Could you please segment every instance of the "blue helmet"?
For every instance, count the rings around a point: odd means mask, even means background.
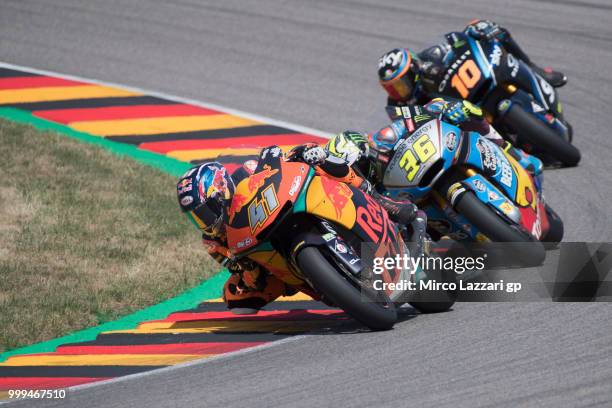
[[[180,178],[177,184],[177,196],[181,209],[204,234],[210,237],[217,237],[223,234],[224,226],[227,221],[228,208],[234,193],[235,187],[233,181],[226,168],[218,162],[210,162],[193,167]]]

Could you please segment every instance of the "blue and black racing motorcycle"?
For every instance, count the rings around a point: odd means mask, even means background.
[[[429,230],[439,236],[448,236],[459,241],[526,243],[530,245],[514,245],[521,252],[518,257],[532,264],[539,264],[545,258],[545,250],[542,242],[560,242],[563,235],[563,221],[544,201],[539,181],[535,180],[515,159],[498,146],[476,132],[464,132],[458,127],[432,116],[414,131],[388,147],[390,152],[389,160],[382,170],[382,185],[376,186],[384,194],[393,198],[414,200],[428,214]],[[395,107],[394,119],[412,120],[409,108]]]
[[[463,33],[447,33],[447,39],[452,46],[452,59],[447,64],[447,69],[438,85],[438,94],[468,100],[481,106],[485,111],[489,120],[498,131],[511,142],[522,149],[539,157],[547,164],[560,163],[567,166],[575,166],[581,159],[580,151],[572,143],[572,127],[563,117],[562,108],[557,91],[542,77],[535,72],[525,63],[506,51],[498,40],[479,41]]]

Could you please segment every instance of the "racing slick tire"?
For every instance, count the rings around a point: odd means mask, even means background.
[[[465,191],[457,200],[455,204],[455,209],[461,214],[484,235],[494,242],[510,243],[509,244],[514,256],[518,257],[521,262],[522,266],[536,266],[542,264],[546,256],[545,249],[543,244],[530,235],[511,225],[504,221],[496,212],[481,201],[470,191]],[[512,243],[517,244],[512,247]]]
[[[373,330],[390,330],[397,321],[397,311],[393,302],[388,299],[384,303],[365,301],[359,289],[335,267],[328,260],[317,247],[306,247],[297,254],[297,263],[301,271],[314,288],[333,303],[359,322]]]
[[[511,128],[517,133],[519,140],[524,139],[530,144],[558,160],[564,165],[571,167],[576,166],[579,162],[581,158],[581,152],[573,145],[569,141],[565,140],[547,126],[540,120],[529,114],[518,104],[512,104],[508,111],[504,115],[503,120],[506,125]]]

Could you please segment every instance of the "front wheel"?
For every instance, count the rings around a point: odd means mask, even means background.
[[[551,207],[546,204],[545,209],[549,223],[549,229],[545,236],[542,239],[544,242],[556,244],[562,241],[564,233],[564,226],[563,222],[561,218]]]
[[[441,283],[451,284],[455,285],[455,289],[431,291],[418,291],[414,300],[408,303],[422,313],[438,313],[450,310],[454,304],[458,296],[458,292],[456,288],[457,280],[457,275],[454,270],[436,269],[425,271],[426,279]]]
[[[521,106],[517,104],[513,104],[505,114],[502,120],[506,126],[514,130],[518,134],[519,141],[524,140],[538,149],[550,155],[561,162],[566,166],[576,166],[581,158],[580,151],[568,141],[561,137],[537,118],[523,110]]]
[[[301,271],[315,289],[356,320],[373,330],[388,330],[392,328],[397,320],[397,312],[394,304],[389,300],[383,303],[363,300],[361,292],[330,263],[317,247],[306,247],[297,254],[297,263]]]
[[[481,201],[470,191],[466,191],[457,200],[455,209],[483,234],[489,238],[492,242],[499,242],[508,243],[509,248],[518,258],[524,266],[534,266],[542,264],[546,255],[544,247],[542,243],[536,240],[531,236],[515,227],[505,222],[496,212]]]

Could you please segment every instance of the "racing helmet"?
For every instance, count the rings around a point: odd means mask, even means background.
[[[408,49],[404,48],[396,48],[386,53],[379,59],[378,70],[379,79],[382,86],[392,100],[399,102],[405,102],[413,98],[419,79],[418,57]]]
[[[226,168],[218,162],[209,162],[194,167],[185,173],[179,180],[177,184],[177,196],[181,209],[196,226],[208,237],[220,237],[224,232],[224,227],[227,220],[228,208],[231,203],[235,187],[233,181]]]
[[[360,160],[363,157],[367,157],[369,152],[368,135],[357,131],[346,130],[336,135],[329,140],[325,147],[329,155],[343,159],[349,166]]]
[[[403,119],[399,119],[394,121],[389,125],[374,133],[368,135],[368,142],[370,149],[370,161],[371,165],[369,170],[368,177],[377,182],[382,182],[385,171],[394,152],[394,148],[406,133],[406,128]]]

